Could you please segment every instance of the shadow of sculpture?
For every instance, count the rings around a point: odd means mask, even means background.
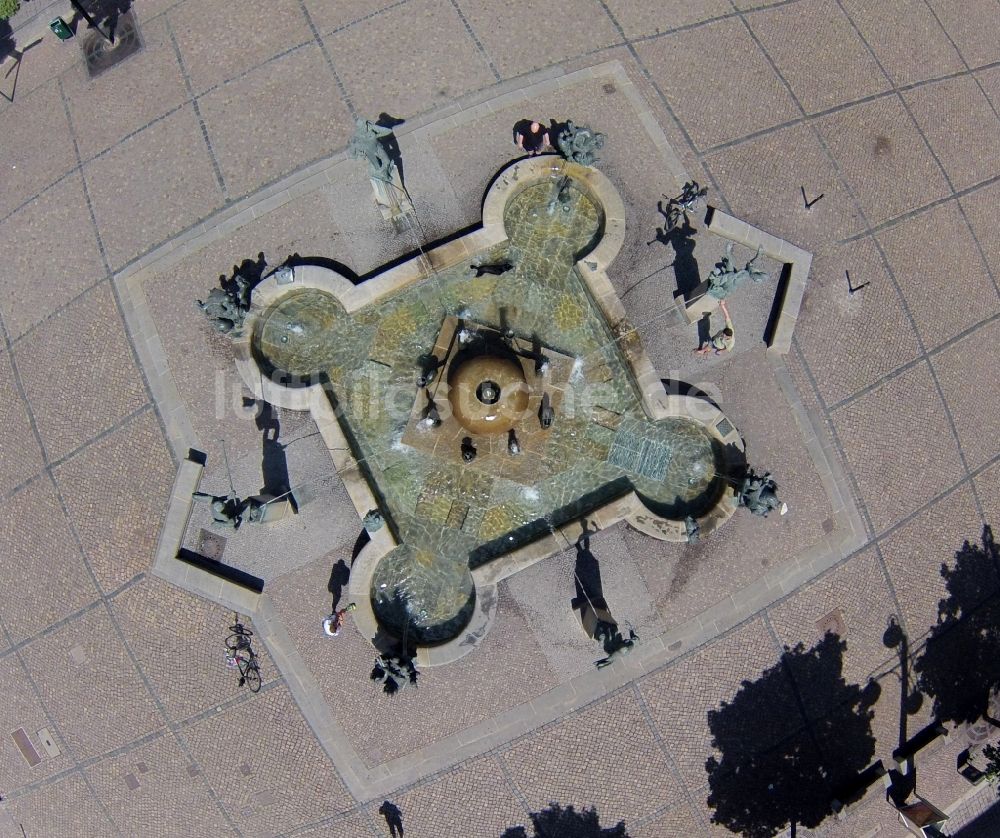
[[[601,828],[596,810],[584,808],[578,811],[571,805],[564,807],[556,803],[551,803],[547,808],[529,815],[534,833],[529,834],[524,826],[509,827],[500,838],[630,838],[623,820],[614,826]]]
[[[990,697],[1000,686],[1000,597],[998,593],[998,565],[1000,558],[991,527],[985,526],[982,533],[982,546],[967,541],[956,554],[953,568],[943,564],[940,572],[946,583],[948,596],[940,600],[938,618],[929,635],[923,652],[914,665],[921,691],[932,699],[934,714],[940,723],[970,724],[983,719],[1000,728],[1000,723],[990,712]]]
[[[696,229],[690,224],[690,220],[684,215],[682,224],[678,226],[657,228],[656,236],[648,245],[656,241],[671,246],[675,254],[673,262],[666,266],[674,269],[676,289],[674,293],[674,298],[682,297],[687,300],[691,293],[702,281],[697,260],[694,255]],[[662,201],[659,210],[663,213]]]
[[[827,817],[844,789],[856,785],[857,777],[870,764],[876,748],[870,725],[877,692],[847,684],[842,674],[845,642],[830,632],[814,646],[787,648],[780,661],[754,681],[744,681],[733,699],[707,714],[713,745],[722,755],[705,761],[710,791],[707,803],[713,810],[712,821],[749,838],[769,838],[791,825],[793,837],[797,826],[815,827]]]
[[[0,20],[0,62],[2,62],[12,55],[17,56],[16,43],[12,28],[8,20]]]

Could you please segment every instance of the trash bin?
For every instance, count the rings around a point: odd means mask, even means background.
[[[50,22],[49,26],[51,30],[59,39],[64,41],[73,37],[74,33],[67,23],[60,17],[59,17]]]

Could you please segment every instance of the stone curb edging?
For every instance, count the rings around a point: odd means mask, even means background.
[[[605,669],[583,674],[531,700],[403,756],[368,769],[331,713],[315,680],[265,594],[247,596],[174,559],[166,563],[170,542],[181,543],[202,467],[185,459],[187,449],[199,446],[168,368],[166,358],[146,303],[141,282],[221,237],[295,198],[328,184],[327,169],[341,164],[346,155],[340,153],[305,168],[213,216],[127,266],[113,277],[121,296],[127,324],[166,427],[168,439],[180,465],[152,572],[187,590],[251,615],[259,635],[285,676],[294,699],[352,795],[359,801],[373,800],[470,757],[490,751],[593,702],[649,672],[655,671],[753,616],[757,612],[834,565],[865,541],[864,530],[832,450],[817,429],[822,427],[795,398],[790,400],[826,489],[837,489],[836,530],[806,553],[660,637],[644,638],[629,657],[619,659]],[[397,132],[400,136],[414,130],[435,134],[585,78],[613,79],[627,96],[661,152],[668,170],[682,182],[688,178],[648,107],[620,64],[615,61],[567,74],[557,67],[544,72],[545,80],[469,107],[449,106],[451,114],[442,122],[440,112],[411,120]],[[629,506],[620,500],[596,511],[592,519],[617,516]],[[795,390],[779,357],[773,366],[781,383]],[[336,418],[322,417],[328,449]],[[569,547],[573,531],[559,533],[559,541]]]

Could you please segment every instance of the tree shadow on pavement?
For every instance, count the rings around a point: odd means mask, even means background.
[[[9,21],[5,20],[0,20],[0,64],[9,57],[16,54],[16,42]]]
[[[832,812],[832,806],[846,788],[856,785],[859,774],[870,764],[876,748],[870,726],[879,690],[873,681],[869,689],[847,684],[842,675],[845,642],[830,632],[812,648],[786,648],[781,660],[754,681],[744,681],[733,699],[708,713],[708,725],[722,760],[710,757],[705,764],[709,777],[708,805],[713,809],[712,821],[749,838],[768,838],[790,826],[793,837],[797,826],[816,827]]]
[[[577,812],[572,805],[564,807],[556,803],[551,803],[546,809],[530,814],[533,832],[530,836],[524,826],[509,827],[500,838],[629,838],[624,821],[612,827],[601,828],[596,810],[584,808]]]
[[[914,665],[920,689],[933,700],[934,715],[940,723],[971,724],[983,719],[1000,728],[1000,723],[990,712],[991,694],[1000,687],[1000,601],[998,579],[1000,556],[991,527],[985,526],[982,533],[982,545],[966,542],[956,554],[953,569],[943,563],[940,572],[945,581],[949,596],[939,601],[938,621],[929,634],[924,651]]]

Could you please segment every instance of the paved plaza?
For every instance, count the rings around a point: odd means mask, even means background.
[[[46,25],[70,3],[30,0],[0,33],[0,592],[0,838],[139,836],[386,836],[396,806],[407,838],[626,835],[638,838],[784,834],[836,836],[906,836],[886,787],[911,804],[919,795],[950,816],[941,830],[964,837],[1000,834],[995,788],[960,769],[995,732],[981,718],[937,720],[925,650],[959,592],[988,614],[1000,595],[1000,565],[987,528],[1000,526],[1000,305],[1000,0],[555,0],[355,0],[134,0],[125,19],[142,48],[113,66],[87,69],[85,23],[64,43]],[[750,466],[773,473],[788,513],[759,517],[742,508],[696,543],[650,538],[623,497],[598,509],[582,542],[580,522],[556,520],[537,542],[471,570],[478,600],[468,633],[422,658],[417,685],[387,696],[373,680],[372,607],[349,614],[338,637],[325,637],[321,620],[369,584],[360,569],[387,531],[362,522],[368,465],[331,443],[330,423],[307,403],[265,408],[234,361],[234,345],[194,305],[235,270],[267,276],[288,260],[338,272],[363,296],[382,274],[432,268],[435,287],[411,305],[335,316],[341,358],[391,379],[402,339],[434,346],[443,322],[419,317],[450,294],[484,323],[536,305],[563,346],[588,323],[587,304],[518,272],[463,278],[490,192],[521,153],[510,129],[524,118],[589,125],[607,136],[596,166],[623,204],[621,249],[601,268],[629,327],[621,342],[643,350],[667,399],[695,395],[736,429]],[[466,469],[456,448],[449,468],[425,477],[387,468],[389,501],[481,545],[531,522],[534,496],[502,488],[503,450]],[[706,327],[682,316],[683,301],[726,252],[741,266],[756,254],[769,279],[742,285],[727,298],[738,340],[732,353],[694,355]],[[559,484],[582,492],[607,457],[624,462],[617,419],[595,430],[557,421],[546,448],[525,433],[524,474],[576,463]],[[375,204],[365,162],[347,154],[356,118],[392,117],[412,216],[389,224]],[[192,493],[253,495],[292,485],[299,512],[285,520],[222,531]],[[613,614],[640,642],[605,669],[577,614],[586,564]],[[252,631],[263,683],[258,693],[239,687],[223,646],[236,612]],[[708,187],[707,203],[672,228],[662,209],[689,179]],[[768,767],[792,752],[799,785],[768,784]],[[609,391],[628,388],[609,362],[587,362]],[[957,584],[974,567],[974,592]],[[567,379],[572,357],[552,364]],[[490,241],[491,260],[509,252]]]

